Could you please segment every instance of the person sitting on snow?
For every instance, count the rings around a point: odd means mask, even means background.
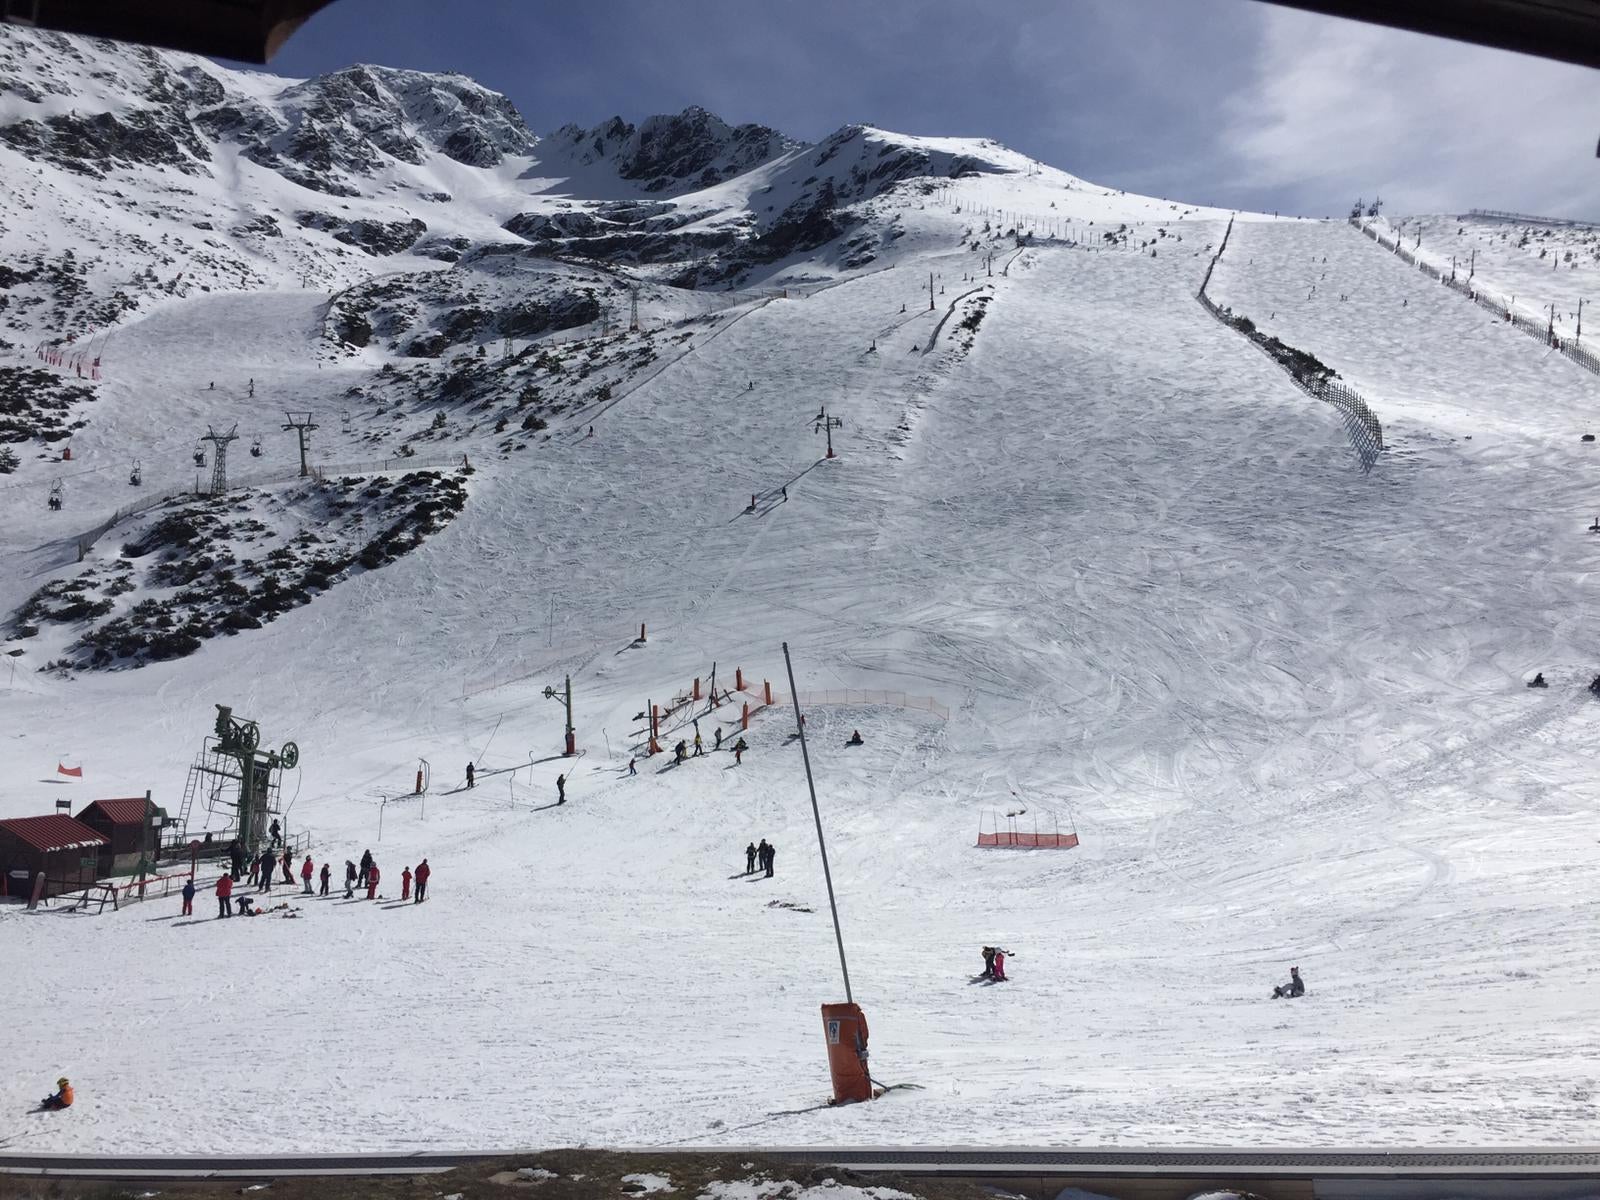
[[[1298,967],[1294,965],[1291,969],[1291,976],[1289,982],[1274,987],[1273,998],[1295,998],[1305,995],[1305,985],[1300,975]]]
[[[1595,695],[1600,696],[1600,675],[1597,675],[1587,689]]]
[[[74,1093],[69,1081],[65,1076],[57,1080],[58,1088],[57,1092],[41,1101],[40,1106],[41,1110],[58,1110],[70,1107],[74,1101]]]
[[[1546,688],[1548,685],[1541,671],[1527,684],[1528,687],[1537,688]]]
[[[846,743],[847,746],[859,746],[865,743],[859,729],[855,729]]]

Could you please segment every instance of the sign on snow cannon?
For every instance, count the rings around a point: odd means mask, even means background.
[[[872,1085],[868,1070],[868,1027],[860,1007],[853,1003],[822,1004],[821,1009],[828,1050],[834,1105],[873,1099]]]

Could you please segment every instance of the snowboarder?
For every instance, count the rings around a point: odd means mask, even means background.
[[[56,1093],[40,1101],[40,1111],[60,1110],[70,1107],[74,1101],[74,1093],[69,1081],[66,1077],[58,1078]]]
[[[281,827],[278,820],[274,819],[269,826],[269,830],[271,841],[271,846],[276,847],[282,842]]]
[[[745,739],[741,736],[733,747],[737,766],[742,763],[742,753],[748,749]]]
[[[364,851],[363,855],[360,861],[360,870],[357,881],[357,887],[366,887],[367,876],[373,864],[373,860],[370,849]]]
[[[636,764],[636,758],[631,756],[628,766],[628,775],[631,777],[637,775]]]
[[[233,886],[233,878],[229,875],[225,874],[218,878],[215,890],[219,905],[218,919],[231,916],[230,902]]]
[[[564,805],[565,801],[565,778],[564,774],[558,774],[556,784],[558,796],[557,805]]]
[[[859,729],[855,729],[846,743],[847,746],[859,746],[865,744]]]
[[[1542,673],[1541,671],[1535,675],[1534,679],[1528,682],[1527,686],[1531,688],[1547,688],[1548,685]]]
[[[185,883],[182,893],[182,906],[180,916],[191,916],[193,900],[195,893],[194,881],[191,876]]]
[[[378,865],[374,861],[370,866],[367,877],[367,900],[375,899],[380,876]]]
[[[1274,987],[1273,998],[1295,998],[1305,995],[1305,985],[1300,975],[1298,967],[1294,965],[1291,969],[1289,982]]]
[[[758,851],[754,843],[749,843],[746,849],[746,866],[745,875],[753,874],[755,870]]]
[[[1005,971],[1005,961],[1008,953],[1003,948],[995,947],[992,963],[992,977],[995,982],[1003,982],[1008,981]]]
[[[320,890],[319,895],[326,897],[329,893],[331,874],[331,863],[325,862],[321,868],[320,877]]]
[[[401,901],[409,900],[410,897],[413,874],[409,866],[403,868],[401,877],[402,885]]]
[[[350,860],[346,860],[345,869],[345,888],[344,899],[353,899],[354,887],[358,878],[358,872],[355,864]]]
[[[469,761],[466,766],[466,787],[470,789],[475,787],[475,767],[473,762]]]
[[[415,887],[414,903],[420,903],[424,900],[428,881],[431,873],[431,869],[426,859],[423,859],[416,869],[414,877]]]
[[[311,856],[307,855],[301,868],[304,894],[313,894],[312,879],[315,870]]]
[[[994,963],[996,952],[995,948],[991,946],[984,946],[981,951],[985,966],[979,978],[990,979],[994,978]]]

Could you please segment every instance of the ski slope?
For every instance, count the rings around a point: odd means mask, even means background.
[[[627,1143],[1575,1144],[1599,1135],[1584,1062],[1600,1018],[1590,943],[1597,873],[1589,791],[1590,558],[1576,422],[1590,381],[1336,225],[1240,224],[1215,280],[1217,298],[1326,359],[1369,395],[1395,448],[1369,476],[1355,469],[1338,420],[1192,299],[1206,258],[1035,247],[974,283],[962,214],[907,205],[908,236],[891,268],[750,309],[595,420],[562,428],[531,457],[479,453],[465,512],[417,550],[246,636],[215,640],[191,659],[70,680],[19,668],[0,690],[0,814],[41,812],[55,798],[142,793],[172,805],[217,702],[262,721],[265,744],[300,743],[288,819],[336,869],[370,846],[393,898],[401,865],[431,861],[426,906],[307,901],[299,919],[216,922],[208,893],[184,921],[173,898],[96,916],[0,909],[13,1008],[0,1103],[17,1114],[65,1071],[80,1097],[66,1117],[10,1116],[2,1131],[26,1149],[207,1152]],[[832,1112],[817,1005],[843,997],[790,709],[758,713],[742,766],[725,753],[625,774],[643,710],[711,672],[782,681],[785,640],[804,691],[872,687],[937,698],[951,718],[889,706],[817,706],[807,724],[856,996],[871,1021],[874,1074],[921,1088]],[[367,367],[315,367],[308,293],[194,299],[128,327],[126,371],[85,430],[154,458],[176,438],[151,399],[166,386],[184,426],[238,411],[181,364],[193,346],[234,347],[259,396],[324,409]],[[1083,845],[1072,852],[975,850],[981,814],[1022,808],[1075,820]],[[926,340],[950,299],[976,285],[993,298],[968,350]],[[561,711],[539,692],[572,675],[582,759],[560,761]],[[1352,302],[1294,306],[1318,248]],[[9,564],[38,563],[47,532],[32,509],[3,539]],[[1008,986],[971,985],[985,942],[1015,950]],[[743,846],[764,836],[778,847],[775,879],[743,878]],[[828,462],[808,422],[822,406],[845,421]],[[1266,997],[1296,963],[1311,993],[1290,1005]],[[420,756],[434,768],[426,804],[404,794]],[[1221,238],[1221,221],[1188,219],[1192,249]],[[53,783],[57,759],[83,761],[83,785]],[[925,313],[928,272],[949,292]]]

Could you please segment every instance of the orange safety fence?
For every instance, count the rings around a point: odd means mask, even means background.
[[[1002,831],[990,833],[980,832],[977,845],[981,847],[1062,848],[1073,848],[1079,845],[1077,833],[1045,833]]]

